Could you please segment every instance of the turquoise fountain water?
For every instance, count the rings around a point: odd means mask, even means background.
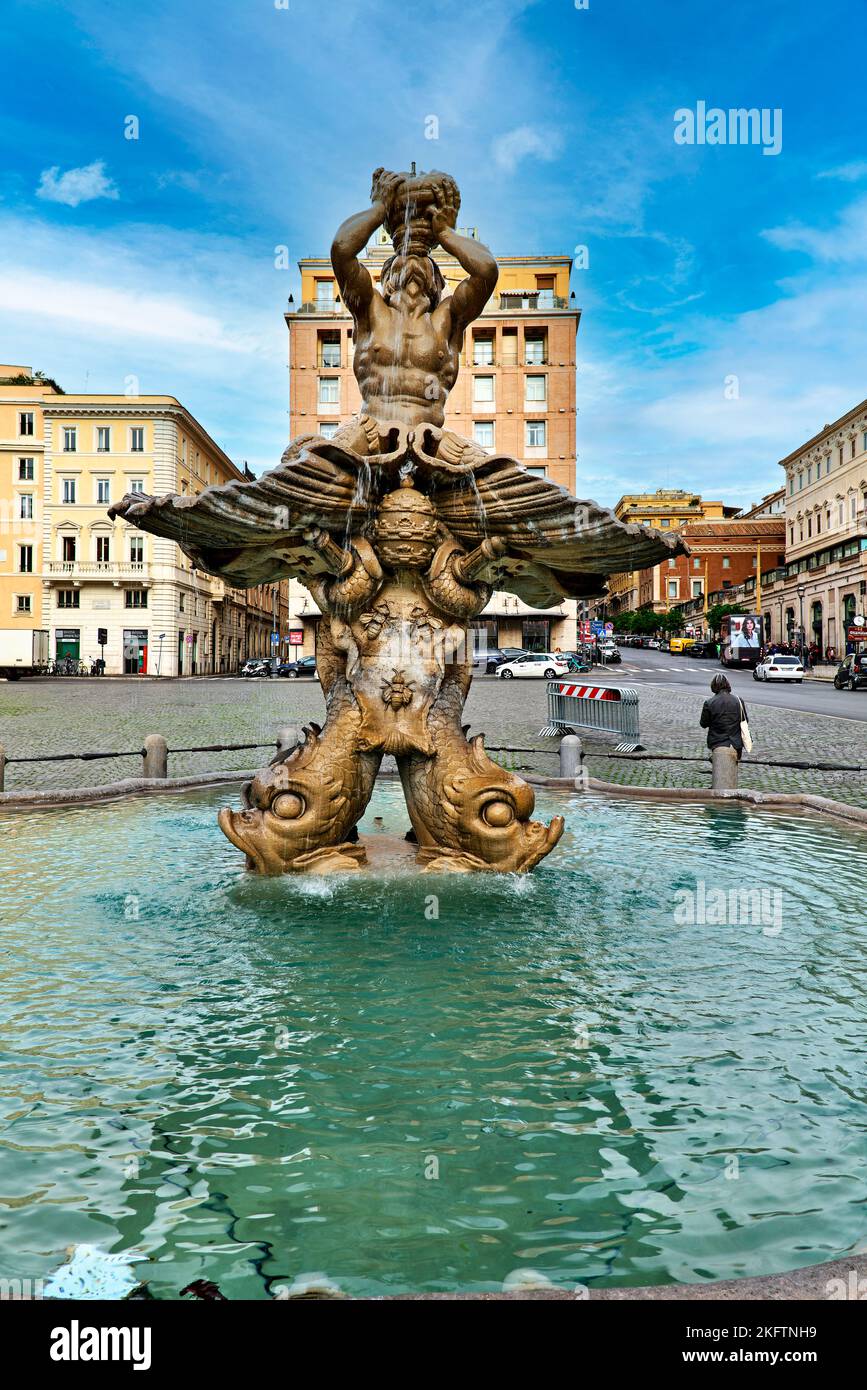
[[[214,807],[234,801],[233,789],[182,798],[166,796],[0,819],[3,1043],[0,1125],[0,1276],[43,1278],[63,1263],[68,1246],[91,1245],[124,1257],[158,1297],[175,1297],[193,1278],[212,1278],[230,1298],[272,1296],[315,1271],[352,1293],[498,1288],[513,1271],[531,1266],[561,1286],[694,1281],[791,1269],[864,1247],[867,1204],[863,1048],[867,1002],[862,874],[863,841],[830,823],[725,806],[649,805],[589,796],[539,796],[542,817],[565,811],[569,828],[558,852],[531,877],[264,879],[245,875],[214,823]],[[714,887],[780,887],[780,923],[679,925],[675,905],[700,882]],[[401,795],[388,783],[377,788],[363,830],[405,830]]]

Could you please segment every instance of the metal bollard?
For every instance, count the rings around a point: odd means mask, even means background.
[[[297,726],[286,726],[278,730],[276,743],[278,755],[288,754],[296,745],[302,742],[302,730]]]
[[[164,737],[157,734],[151,734],[144,739],[144,753],[142,774],[143,778],[158,779],[165,779],[167,775],[167,768],[168,746]]]
[[[0,745],[0,792],[5,791],[5,771],[7,758],[3,745]]]
[[[718,746],[712,750],[712,790],[732,790],[738,788],[738,759],[736,750],[728,746]]]
[[[581,773],[583,752],[581,740],[577,735],[567,734],[561,740],[559,746],[559,774],[561,778],[575,779]]]

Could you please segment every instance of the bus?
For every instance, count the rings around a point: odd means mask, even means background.
[[[723,666],[731,667],[754,668],[759,660],[763,641],[763,620],[760,614],[728,614],[723,617],[720,630],[720,661]]]

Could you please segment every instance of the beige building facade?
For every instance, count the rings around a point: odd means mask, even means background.
[[[0,367],[0,500],[3,506],[3,534],[0,538],[0,631],[17,626],[48,631],[48,657],[89,663],[104,657],[108,675],[192,676],[234,671],[246,656],[270,654],[273,618],[288,617],[288,584],[237,591],[194,567],[173,542],[143,532],[107,514],[110,504],[129,492],[197,494],[210,485],[243,479],[244,475],[178,400],[169,396],[68,395],[22,366]]]

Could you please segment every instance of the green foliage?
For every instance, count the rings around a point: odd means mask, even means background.
[[[747,611],[741,604],[718,604],[709,608],[706,614],[706,618],[709,629],[716,636],[719,632],[723,617],[730,614],[741,614]]]
[[[685,626],[685,620],[682,612],[678,607],[658,616],[658,626],[666,633],[670,635],[682,632]]]

